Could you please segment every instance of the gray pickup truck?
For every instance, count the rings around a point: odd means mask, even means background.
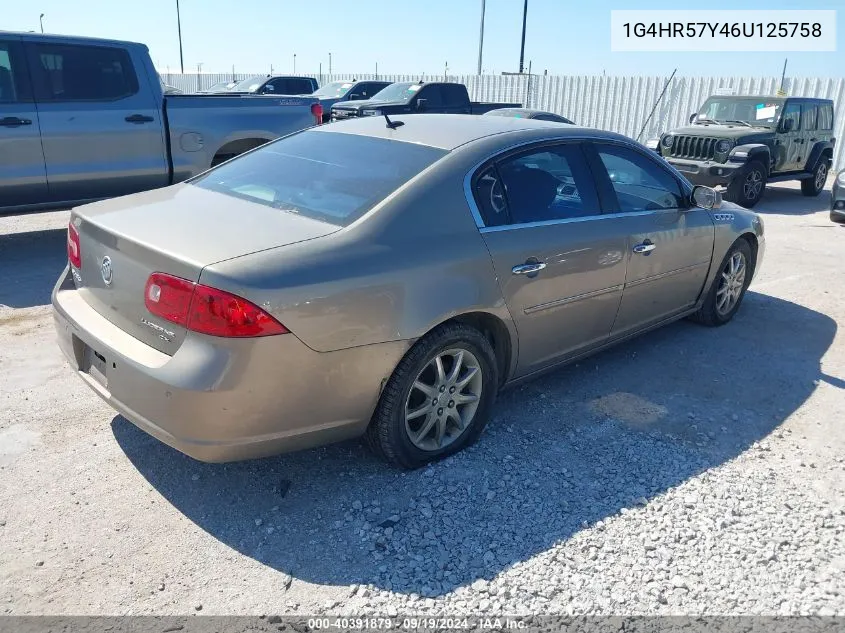
[[[321,122],[322,109],[317,98],[228,94],[198,95],[166,95],[145,45],[130,42],[0,31],[0,207],[3,211],[57,207],[157,188],[187,179],[220,162],[279,137]]]

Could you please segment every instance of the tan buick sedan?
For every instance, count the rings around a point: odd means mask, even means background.
[[[53,305],[60,346],[80,377],[127,419],[167,444],[203,461],[226,461],[268,455],[363,435],[386,460],[408,469],[456,452],[479,438],[500,388],[687,315],[711,326],[726,323],[736,313],[764,252],[763,226],[757,214],[723,202],[714,190],[692,186],[662,159],[622,135],[517,118],[417,114],[388,119],[375,116],[309,129],[268,144],[177,186],[74,208],[68,229],[68,266],[54,290]]]

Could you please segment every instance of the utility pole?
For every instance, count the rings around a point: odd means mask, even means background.
[[[378,62],[375,62],[375,79],[378,80]]]
[[[521,46],[519,66],[519,73],[522,73],[524,69],[524,54],[525,44],[526,30],[527,10],[528,0],[524,0],[523,22],[522,27],[522,33]]]
[[[294,53],[293,56],[293,73],[295,76],[296,72],[296,53]]]
[[[181,26],[180,9],[179,4],[179,0],[176,0],[177,18],[177,24],[179,44],[180,61],[180,65],[181,73],[184,74],[183,49],[182,45]]]
[[[482,0],[481,9],[480,34],[479,37],[479,46],[478,57],[477,74],[480,75],[482,74],[482,62],[483,50],[484,28],[485,12],[486,4],[486,0]]]
[[[41,31],[42,35],[44,33],[43,20],[44,16],[45,18],[45,13],[41,13],[39,18]]]
[[[329,64],[329,68],[328,73],[331,78],[332,72],[332,54],[330,51],[328,54]]]

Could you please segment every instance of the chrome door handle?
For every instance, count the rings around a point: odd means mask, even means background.
[[[656,249],[656,245],[650,241],[646,241],[633,247],[633,252],[639,254],[646,254],[646,255]]]
[[[515,266],[512,269],[512,273],[517,275],[522,274],[529,274],[536,273],[542,270],[546,267],[546,263],[540,262],[536,263],[528,263]]]

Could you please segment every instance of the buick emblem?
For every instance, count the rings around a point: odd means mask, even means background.
[[[107,285],[111,284],[113,275],[112,264],[110,257],[106,256],[102,258],[101,269],[101,273],[103,281]]]

